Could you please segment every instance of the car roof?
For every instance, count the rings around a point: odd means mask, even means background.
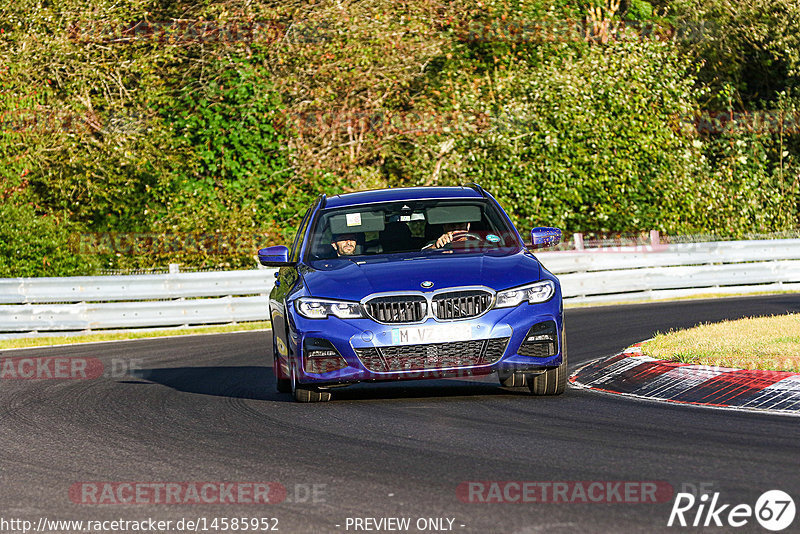
[[[333,208],[358,205],[371,203],[412,200],[435,199],[478,199],[483,197],[482,193],[471,187],[462,186],[452,187],[430,186],[426,187],[415,187],[386,189],[362,191],[337,195],[327,198],[324,208]]]

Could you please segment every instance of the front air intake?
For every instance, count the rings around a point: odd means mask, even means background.
[[[554,356],[558,351],[558,338],[556,332],[556,323],[553,321],[545,321],[534,325],[530,328],[517,353],[523,356],[542,358]]]

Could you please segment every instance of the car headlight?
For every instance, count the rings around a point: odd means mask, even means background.
[[[313,298],[307,297],[301,297],[295,301],[295,307],[298,313],[306,318],[313,319],[322,319],[327,318],[330,314],[342,319],[351,319],[363,317],[360,304],[356,302],[352,302]]]
[[[531,304],[544,302],[552,298],[555,293],[555,284],[551,279],[538,282],[498,292],[496,298],[495,308],[511,307],[516,306],[526,301]]]

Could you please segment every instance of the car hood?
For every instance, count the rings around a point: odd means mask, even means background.
[[[307,288],[311,296],[358,301],[370,294],[391,291],[433,291],[450,287],[483,285],[496,290],[501,290],[540,280],[541,266],[532,254],[524,252],[512,253],[502,253],[498,252],[479,254],[439,254],[422,256],[406,255],[383,256],[375,258],[361,256],[354,259],[317,260],[301,271]],[[422,282],[432,282],[433,286],[427,289],[421,286]]]

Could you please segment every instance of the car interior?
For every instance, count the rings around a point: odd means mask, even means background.
[[[491,231],[492,227],[480,207],[473,205],[439,205],[425,208],[424,211],[402,210],[388,210],[364,211],[334,214],[330,216],[323,232],[316,239],[311,252],[312,260],[333,259],[338,257],[335,249],[331,245],[333,235],[340,234],[355,234],[357,243],[355,255],[365,255],[418,251],[435,241],[444,231],[445,224],[470,222],[470,233],[484,234]]]

